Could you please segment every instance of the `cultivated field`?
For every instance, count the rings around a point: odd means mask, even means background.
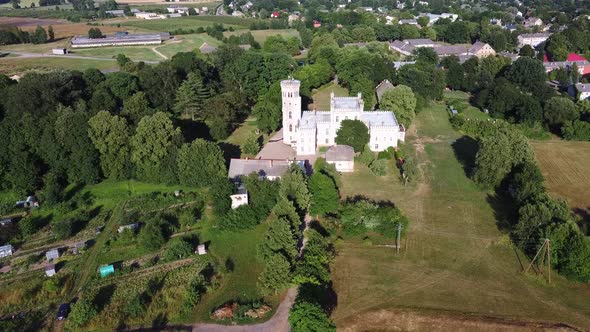
[[[462,319],[467,316],[475,321],[468,330],[498,330],[487,325],[490,317],[519,320],[517,322],[541,321],[566,323],[584,330],[590,329],[590,285],[572,282],[553,274],[553,282],[550,286],[540,277],[521,274],[522,266],[528,260],[510,244],[509,237],[498,230],[497,223],[502,223],[506,212],[492,193],[483,192],[465,175],[462,164],[457,160],[455,153],[462,156],[473,153],[472,145],[457,141],[459,135],[451,128],[444,105],[440,104],[419,113],[408,134],[408,142],[416,152],[422,180],[404,187],[396,176],[375,178],[365,166],[359,165],[355,173],[343,175],[341,193],[345,197],[360,194],[378,200],[393,201],[410,218],[410,226],[398,256],[392,248],[367,245],[360,240],[346,240],[338,245],[338,255],[332,267],[334,287],[338,297],[338,305],[332,316],[340,329],[400,330],[421,326],[427,330],[434,326],[447,327],[451,330],[459,326],[446,325],[437,315],[443,314]],[[435,320],[429,325],[419,325],[417,317],[402,313],[402,309],[423,313],[428,320]],[[516,329],[518,325],[511,325],[509,329]]]
[[[590,164],[590,142],[580,142],[556,140],[550,141],[533,141],[531,143],[534,148],[537,161],[542,171],[546,181],[546,185],[550,192],[567,200],[570,206],[580,215],[590,222],[590,196],[588,193],[590,186],[590,174],[587,169]]]
[[[280,35],[286,38],[295,37],[299,37],[298,31],[294,29],[281,29],[277,30],[250,30],[248,31],[244,30],[232,31],[228,31],[224,32],[224,37],[228,37],[232,35],[240,35],[250,31],[256,41],[262,45],[263,45],[266,40],[270,36]]]

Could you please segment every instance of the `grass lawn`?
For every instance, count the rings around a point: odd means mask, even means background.
[[[170,32],[179,29],[198,29],[196,28],[211,26],[214,22],[207,20],[200,19],[200,17],[195,16],[193,17],[185,17],[155,20],[131,19],[116,22],[122,26],[139,28],[162,32]],[[247,27],[238,25],[224,23],[225,28],[233,27],[237,28]]]
[[[546,185],[550,192],[562,198],[566,199],[575,212],[586,219],[589,219],[590,213],[590,196],[587,192],[590,187],[590,175],[588,172],[588,165],[590,165],[590,142],[583,142],[556,140],[549,141],[532,141],[531,143],[535,151],[536,159],[541,169],[546,182]]]
[[[156,54],[150,47],[144,46],[128,46],[124,47],[104,47],[81,49],[75,49],[72,53],[76,55],[83,56],[93,57],[108,58],[115,58],[119,54],[124,54],[132,60],[137,61],[154,61],[163,60],[163,58]]]
[[[262,46],[266,40],[270,36],[280,35],[286,38],[295,37],[299,37],[299,32],[294,29],[283,29],[279,30],[246,30],[228,31],[224,32],[224,37],[228,37],[232,35],[236,35],[238,36],[245,33],[250,32],[253,36],[256,41]]]
[[[313,91],[312,100],[313,98],[313,103],[308,105],[308,109],[311,110],[315,109],[319,111],[330,111],[330,94],[334,91],[335,96],[339,97],[344,96],[348,96],[348,90],[340,85],[336,85],[332,82],[331,82]]]
[[[469,151],[469,145],[456,140],[460,137],[451,127],[444,106],[439,104],[419,113],[407,137],[408,143],[414,146],[422,175],[419,182],[403,188],[396,177],[375,178],[363,165],[354,173],[342,175],[341,193],[343,197],[361,194],[374,199],[392,201],[409,217],[410,226],[398,256],[392,248],[363,245],[360,240],[346,240],[338,246],[338,254],[332,268],[332,277],[338,298],[338,305],[332,316],[339,328],[384,330],[402,326],[406,317],[397,312],[402,309],[482,316],[567,323],[582,329],[590,329],[590,289],[587,284],[575,283],[553,273],[553,282],[550,286],[539,277],[521,274],[521,267],[527,260],[520,252],[511,246],[507,235],[498,230],[497,224],[506,212],[492,194],[482,191],[465,175],[462,164],[456,159],[454,150]],[[472,329],[479,330],[477,325]]]
[[[92,60],[69,58],[51,58],[47,57],[41,58],[25,58],[21,59],[17,57],[15,58],[0,58],[0,73],[5,74],[21,73],[30,70],[42,70],[63,69],[78,70],[83,71],[88,68],[107,69],[117,68],[117,65],[115,61],[105,60]]]
[[[200,34],[177,35],[174,40],[168,41],[162,45],[156,47],[158,51],[170,58],[177,53],[182,52],[190,52],[198,48],[205,42],[210,45],[214,46],[218,46],[221,42],[216,39],[211,37],[204,33]]]

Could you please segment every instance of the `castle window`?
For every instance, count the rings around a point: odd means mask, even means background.
[[[289,119],[292,119],[292,113],[290,110],[289,115]]]
[[[325,144],[328,144],[328,138],[325,139]]]
[[[291,123],[289,126],[289,131],[291,132],[293,129]]]
[[[329,135],[329,128],[326,128],[326,135]]]
[[[375,144],[375,149],[378,150],[379,146],[378,144]]]
[[[339,120],[339,117],[337,115],[336,117],[336,122],[340,121]]]
[[[348,118],[348,116],[345,116],[346,121]]]

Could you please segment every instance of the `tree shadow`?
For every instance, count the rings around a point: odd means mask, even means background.
[[[462,164],[464,172],[467,176],[471,176],[475,166],[475,157],[479,148],[478,141],[468,136],[463,136],[451,143],[456,159]]]
[[[334,290],[332,280],[329,283],[321,285],[315,285],[308,283],[301,285],[299,288],[298,300],[314,303],[318,303],[326,312],[329,316],[334,311],[337,306],[338,302],[338,295]]]
[[[204,139],[209,141],[213,140],[210,134],[210,129],[206,123],[201,121],[194,121],[190,119],[180,119],[176,121],[176,126],[180,128],[184,138],[186,142],[191,142],[198,138]]]
[[[229,165],[230,160],[233,158],[240,158],[241,154],[241,151],[240,146],[234,144],[223,142],[219,142],[218,145],[222,151],[225,159],[226,165]]]
[[[93,301],[93,303],[97,309],[98,314],[99,313],[107,306],[111,299],[116,289],[116,285],[114,284],[110,284],[108,285],[103,287],[99,289],[99,290]]]
[[[152,328],[160,328],[165,327],[168,322],[168,319],[166,314],[164,313],[159,313],[156,318],[152,321]]]
[[[516,222],[518,218],[518,211],[512,199],[508,194],[503,194],[498,192],[494,194],[488,194],[486,198],[487,202],[493,210],[496,223],[498,229],[504,232],[510,232],[513,226]]]
[[[64,193],[64,201],[68,201],[71,199],[84,188],[84,184],[78,183],[72,187]]]
[[[588,209],[579,208],[575,208],[574,207],[573,212],[581,218],[577,223],[580,229],[586,236],[590,236],[590,207],[586,208]]]
[[[225,261],[225,267],[227,271],[232,272],[233,272],[235,268],[235,264],[232,258],[230,257],[228,257]]]

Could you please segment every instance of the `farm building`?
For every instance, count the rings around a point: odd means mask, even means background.
[[[117,231],[119,232],[117,233],[121,233],[124,231],[128,229],[132,231],[134,231],[139,228],[139,223],[131,223],[133,224],[124,225],[120,226]]]
[[[164,40],[169,39],[169,33],[160,33],[156,34],[119,34],[112,36],[108,36],[104,38],[90,38],[82,36],[77,36],[72,39],[71,44],[73,48],[99,47],[112,46],[150,45],[161,44]]]
[[[12,224],[12,219],[8,218],[0,220],[0,226],[7,226],[11,224]]]
[[[354,172],[354,159],[355,153],[352,147],[345,145],[334,145],[329,148],[326,152],[326,161],[327,163],[335,165],[336,170],[340,172]]]
[[[249,204],[248,203],[248,193],[246,189],[242,186],[240,186],[235,194],[231,195],[230,194],[231,202],[231,209],[235,209],[240,206]]]
[[[52,54],[57,55],[63,55],[67,54],[67,49],[65,48],[56,48],[52,49]]]
[[[103,278],[108,276],[109,275],[114,273],[114,267],[111,263],[110,265],[106,265],[99,267],[99,272],[101,277]]]
[[[45,274],[47,277],[51,277],[56,274],[55,264],[51,264],[45,267]]]
[[[0,246],[0,258],[5,257],[11,256],[13,253],[13,246],[9,244],[8,245]]]
[[[204,244],[202,244],[197,246],[197,253],[200,255],[205,255],[207,253],[206,248]]]
[[[59,249],[53,249],[46,252],[46,259],[49,261],[56,259],[60,257]]]

